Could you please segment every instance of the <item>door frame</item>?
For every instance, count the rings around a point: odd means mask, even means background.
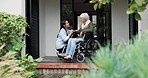
[[[29,27],[26,28],[26,32],[29,36],[26,37],[26,54],[32,55],[34,59],[35,58],[38,58],[39,56],[39,0],[25,0],[26,13],[27,21],[28,25],[29,23]]]

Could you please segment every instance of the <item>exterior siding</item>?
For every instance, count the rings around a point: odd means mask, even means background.
[[[142,20],[140,21],[139,22],[139,38],[141,35],[142,34],[145,32],[148,32],[148,5],[147,8],[145,12],[141,13]]]
[[[119,44],[121,40],[126,42],[127,44],[129,41],[129,20],[128,19],[129,17],[126,13],[126,11],[128,7],[128,0],[116,0],[114,4],[112,6],[112,42],[113,46],[118,45]]]
[[[55,47],[56,37],[58,32],[60,28],[60,0],[40,0],[40,56],[44,57],[45,56],[54,56],[56,55],[56,51]]]
[[[16,14],[19,15],[17,14],[25,16],[25,0],[0,0],[0,12],[6,12],[12,14]]]

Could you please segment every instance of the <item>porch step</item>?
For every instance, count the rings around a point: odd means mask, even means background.
[[[55,76],[53,75],[59,76],[68,75],[70,74],[75,75],[84,74],[84,72],[89,71],[90,68],[96,67],[97,66],[92,63],[75,63],[77,62],[73,63],[68,63],[64,62],[61,60],[59,60],[55,55],[54,57],[48,56],[49,57],[44,57],[46,58],[42,61],[44,62],[38,63],[39,64],[35,67],[39,70],[39,76],[45,76],[40,78],[61,78],[59,77],[48,77],[51,76]]]

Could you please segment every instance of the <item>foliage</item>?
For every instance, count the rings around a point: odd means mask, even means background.
[[[33,60],[32,56],[25,55],[21,60],[17,60],[15,57],[17,54],[17,52],[7,52],[5,55],[0,57],[0,78],[11,78],[9,77],[14,78],[34,78],[34,75],[35,77],[38,73],[38,72],[35,68],[35,67],[37,64],[37,63],[42,61],[42,58],[34,59]],[[0,50],[3,50],[1,49],[5,46],[4,45],[0,47]]]
[[[14,59],[16,58],[10,58],[13,56],[17,54],[17,52],[9,52],[4,55],[5,56],[0,57],[0,78],[11,78],[9,77],[14,78],[26,78],[24,77],[30,74],[25,74],[28,72],[26,71],[25,70],[25,69],[21,67],[20,68],[18,64],[15,63],[19,60]],[[0,50],[3,50],[1,49],[5,46],[1,46]]]
[[[34,59],[33,60],[32,56],[25,55],[24,57],[20,58],[21,54],[21,51],[24,46],[25,46],[24,41],[25,37],[27,34],[25,33],[25,29],[28,25],[25,18],[19,15],[13,15],[1,12],[0,13],[0,47],[1,45],[0,50],[0,78],[11,78],[9,77],[16,78],[34,78],[38,73],[38,72],[35,68],[35,67],[37,64],[37,63],[42,61],[42,58]],[[19,57],[19,61],[18,59]]]
[[[37,63],[42,61],[43,59],[44,58],[33,59],[33,57],[29,55],[25,55],[25,56],[21,58],[22,59],[17,62],[19,65],[20,66],[25,69],[25,70],[30,72],[30,75],[28,75],[28,78],[34,78],[34,75],[35,77],[38,73],[38,72],[35,67],[37,64]]]
[[[0,12],[0,46],[4,44],[6,44],[6,45],[3,50],[0,50],[3,52],[0,52],[0,56],[4,55],[6,52],[13,51],[19,52],[19,55],[21,55],[21,51],[22,49],[25,45],[24,46],[24,41],[26,33],[25,34],[25,29],[28,25],[25,18],[19,15],[17,16],[18,15],[13,15],[2,12]]]
[[[93,61],[98,67],[99,68],[94,69],[94,68],[89,71],[91,72],[88,72],[81,76],[77,77],[72,75],[70,76],[66,76],[66,78],[148,78],[148,61],[148,47],[147,49],[148,43],[148,35],[144,35],[141,40],[135,39],[135,40],[134,44],[129,44],[123,47],[119,46],[116,50],[112,49],[112,51],[109,46],[100,48],[101,49],[97,50],[97,53],[95,57],[92,57]]]
[[[94,24],[93,29],[93,33],[95,37],[97,34],[97,28],[95,24]]]
[[[98,69],[94,70],[96,69],[91,70],[91,72],[85,74],[83,78],[85,77],[86,78],[148,78],[148,61],[148,47],[147,49],[148,44],[148,36],[146,35],[147,37],[143,37],[142,40],[140,40],[136,39],[134,43],[135,44],[130,44],[126,46],[125,46],[119,50],[110,50],[110,48],[108,47],[102,48],[99,50],[97,52],[96,56],[92,58],[95,64],[97,64],[99,66]]]
[[[139,12],[144,12],[146,8],[146,7],[148,4],[148,0],[131,0],[130,4],[129,2],[129,7],[127,11],[127,14],[131,14],[135,13],[135,19],[137,20],[141,20],[141,15],[140,17]],[[96,3],[94,4],[94,8],[96,11],[98,7],[100,9],[102,6],[103,5],[109,4],[114,2],[116,0],[91,0],[90,3]]]

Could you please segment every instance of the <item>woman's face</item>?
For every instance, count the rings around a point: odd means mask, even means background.
[[[65,27],[68,28],[70,27],[70,25],[68,21],[65,21]]]
[[[80,20],[83,24],[84,23],[87,21],[85,18],[80,18]]]

